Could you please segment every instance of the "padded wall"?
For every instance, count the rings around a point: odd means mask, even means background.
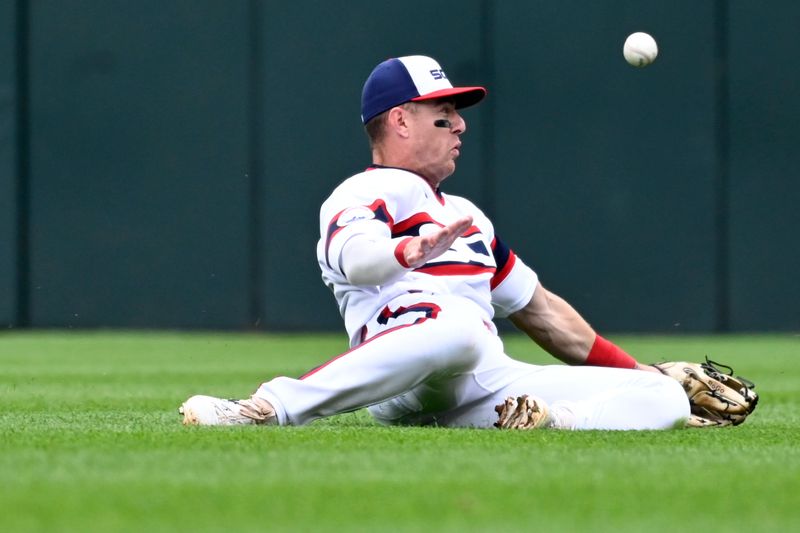
[[[0,198],[0,326],[24,323],[41,327],[120,327],[256,329],[342,329],[331,293],[321,283],[315,255],[319,204],[339,182],[371,162],[359,115],[360,86],[374,65],[391,56],[421,53],[438,57],[454,83],[487,85],[489,96],[480,106],[463,111],[468,125],[457,173],[444,183],[445,192],[467,195],[495,219],[497,233],[539,273],[544,285],[567,298],[601,331],[701,332],[720,330],[797,330],[800,326],[800,252],[793,234],[798,225],[798,83],[793,54],[800,44],[793,24],[800,12],[795,3],[774,1],[768,11],[743,0],[699,2],[693,0],[519,1],[430,0],[401,15],[394,5],[369,1],[185,0],[127,2],[119,0],[0,2]],[[638,70],[623,63],[621,47],[632,31],[649,31],[662,49],[655,65]],[[16,95],[18,50],[26,50],[26,95]],[[27,6],[28,28],[20,31],[15,6]],[[16,111],[28,110],[20,123]]]
[[[17,310],[17,289],[18,283],[17,260],[17,170],[16,166],[17,145],[16,50],[16,18],[15,3],[3,1],[0,5],[0,328],[7,327],[18,323]]]
[[[730,21],[730,178],[729,200],[731,217],[730,236],[730,303],[731,328],[735,330],[785,330],[800,331],[800,247],[797,232],[800,227],[800,106],[798,102],[800,71],[794,67],[800,45],[797,23],[800,18],[800,3],[781,1],[779,7],[768,9],[750,2],[731,2]]]
[[[159,0],[62,2],[46,0],[31,3],[31,293],[31,319],[37,326],[242,327],[248,323],[248,157],[247,72],[248,62],[247,3],[208,0],[165,2]]]
[[[715,245],[714,210],[715,145],[713,27],[713,3],[687,0],[666,3],[654,0],[637,2],[572,2],[498,3],[495,31],[496,107],[497,230],[537,272],[545,286],[566,297],[600,330],[706,331],[714,327],[715,298],[713,281]],[[661,57],[649,68],[635,69],[625,63],[620,49],[631,31],[648,31],[659,41]]]

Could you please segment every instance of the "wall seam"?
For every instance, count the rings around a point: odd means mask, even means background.
[[[714,16],[715,68],[715,146],[716,172],[714,178],[715,209],[714,217],[716,245],[715,258],[715,300],[716,306],[715,329],[718,333],[730,331],[730,207],[730,154],[729,121],[730,93],[728,24],[729,20],[728,0],[716,0]]]
[[[16,222],[16,293],[15,326],[20,327],[29,327],[31,322],[30,281],[31,276],[30,245],[30,219],[31,209],[30,186],[30,134],[29,99],[30,95],[29,70],[29,35],[30,29],[28,0],[17,0],[15,18],[15,98],[16,160],[15,158],[17,215]]]
[[[249,327],[263,329],[262,317],[264,288],[263,255],[263,177],[264,161],[261,153],[263,105],[261,96],[263,87],[262,73],[262,58],[261,49],[263,42],[261,34],[262,4],[259,0],[251,0],[249,6],[249,36],[248,93],[248,145],[249,195],[248,202],[249,216],[247,221],[249,233],[248,239],[249,273],[248,287],[249,299],[248,303]]]

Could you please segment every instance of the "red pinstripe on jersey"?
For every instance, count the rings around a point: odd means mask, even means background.
[[[481,232],[479,228],[475,226],[472,226],[466,230],[461,236],[462,237],[468,237]]]
[[[441,228],[446,225],[433,219],[430,214],[423,212],[415,214],[408,218],[397,222],[392,227],[392,238],[408,235],[409,236],[419,236],[419,228],[425,224],[433,224]],[[463,232],[461,237],[468,237],[482,232],[477,226],[472,226]]]
[[[392,237],[409,236],[419,236],[419,228],[425,224],[434,224],[439,227],[444,227],[444,224],[438,222],[432,218],[430,214],[423,212],[417,213],[408,218],[394,224],[392,231]]]

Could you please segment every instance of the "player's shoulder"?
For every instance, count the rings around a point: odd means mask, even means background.
[[[483,230],[487,230],[489,233],[493,233],[493,224],[489,218],[480,207],[471,200],[461,196],[442,193],[445,203],[449,204],[454,210],[462,214],[468,214],[472,216],[474,220],[474,224]]]
[[[461,211],[472,213],[485,217],[486,216],[477,204],[465,197],[446,193],[441,193],[446,203],[449,203]]]

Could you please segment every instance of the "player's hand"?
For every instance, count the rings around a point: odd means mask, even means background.
[[[466,231],[473,224],[473,218],[470,216],[465,216],[452,223],[445,226],[433,233],[423,236],[415,237],[409,241],[404,250],[404,258],[407,264],[412,268],[416,268],[441,255],[449,249],[458,237]]]
[[[635,369],[640,370],[661,373],[657,368],[651,365],[645,364],[644,364],[637,362]]]

